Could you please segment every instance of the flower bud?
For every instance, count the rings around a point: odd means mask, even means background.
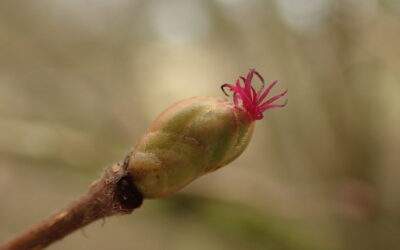
[[[232,90],[234,103],[230,103],[228,100],[211,97],[193,97],[174,104],[158,116],[135,147],[129,161],[128,170],[132,176],[135,184],[145,198],[155,198],[169,195],[179,190],[198,177],[222,167],[235,159],[245,150],[251,138],[254,127],[254,121],[262,118],[262,112],[272,107],[285,106],[271,103],[287,93],[285,92],[262,103],[263,99],[267,96],[274,83],[264,90],[255,91],[251,84],[253,75],[257,75],[263,83],[262,77],[252,69],[247,76],[239,78],[235,85],[225,84],[221,87]],[[244,81],[244,86],[240,85],[240,80]]]

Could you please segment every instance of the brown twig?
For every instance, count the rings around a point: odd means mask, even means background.
[[[87,194],[86,194],[63,210],[55,214],[16,237],[3,245],[0,245],[0,250],[35,250],[42,249],[54,242],[61,239],[67,235],[99,219],[118,214],[128,214],[141,205],[143,197],[134,185],[131,176],[126,172],[126,164],[116,164],[106,170],[102,178],[92,184]]]

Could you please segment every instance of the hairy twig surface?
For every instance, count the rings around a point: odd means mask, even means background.
[[[118,214],[128,214],[141,205],[143,198],[141,194],[134,185],[130,175],[126,171],[126,163],[120,164],[118,163],[107,169],[102,177],[91,185],[88,192],[63,210],[56,213],[42,222],[34,226],[3,245],[0,245],[0,250],[35,250],[42,249],[54,242],[61,239],[71,233],[99,219]]]

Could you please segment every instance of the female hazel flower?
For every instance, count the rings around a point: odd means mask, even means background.
[[[72,232],[98,219],[118,214],[124,214],[129,213],[142,204],[144,198],[156,198],[170,195],[182,188],[198,177],[222,167],[237,158],[246,148],[251,138],[254,128],[255,120],[263,119],[263,112],[272,108],[283,107],[286,103],[276,105],[275,101],[286,95],[286,91],[268,99],[267,97],[276,81],[265,87],[263,77],[253,69],[245,77],[240,76],[234,84],[225,84],[220,86],[226,95],[227,90],[231,92],[233,97],[233,104],[225,99],[210,97],[194,97],[174,104],[158,116],[123,163],[116,164],[106,170],[102,178],[94,182],[86,194],[63,210],[55,214],[4,244],[0,244],[0,249],[42,249]],[[262,82],[261,90],[256,91],[252,84],[254,76]]]
[[[245,77],[240,76],[234,84],[225,84],[221,86],[224,93],[228,90],[233,94],[233,105],[229,100],[212,97],[193,97],[174,104],[161,113],[150,126],[147,132],[138,142],[129,158],[128,171],[131,175],[136,186],[145,198],[154,198],[166,196],[174,193],[199,177],[226,165],[238,157],[246,148],[251,138],[254,128],[254,121],[262,119],[265,111],[274,108],[283,107],[287,104],[275,104],[277,100],[286,95],[287,90],[268,99],[266,98],[277,81],[272,82],[269,86],[265,87],[263,77],[252,68]],[[252,83],[255,76],[263,83],[261,89],[256,91]]]

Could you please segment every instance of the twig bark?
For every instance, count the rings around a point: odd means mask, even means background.
[[[102,178],[92,184],[88,192],[63,210],[56,213],[42,222],[34,226],[3,245],[0,245],[0,250],[37,250],[42,249],[54,242],[61,239],[67,235],[99,219],[118,214],[128,214],[141,205],[143,200],[143,197],[134,185],[131,177],[126,170],[126,163],[121,164],[116,164],[106,170]]]

